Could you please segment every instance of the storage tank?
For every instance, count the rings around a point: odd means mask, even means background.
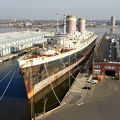
[[[66,31],[67,33],[71,33],[76,32],[76,16],[72,15],[68,15],[66,18]]]
[[[79,18],[78,21],[78,31],[82,33],[86,32],[85,31],[85,19],[83,18]]]

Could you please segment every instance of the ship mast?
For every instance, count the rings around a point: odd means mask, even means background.
[[[63,26],[63,51],[64,49],[64,36],[66,32],[66,22],[65,24],[66,20],[66,16],[64,14]]]
[[[64,19],[63,23],[64,21],[63,26],[64,24],[63,34],[67,33],[66,32],[66,15],[64,15]]]
[[[59,27],[58,18],[58,14],[56,14],[57,18],[57,35],[59,32]]]

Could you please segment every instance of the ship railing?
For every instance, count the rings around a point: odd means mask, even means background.
[[[33,61],[33,65],[36,65],[38,63],[43,63],[43,61],[48,61],[48,63],[50,58],[46,56],[42,57],[32,59]],[[75,53],[74,52],[74,50],[71,50],[71,53],[69,52],[64,52],[61,54],[52,56],[51,59],[56,60],[54,59],[59,59],[64,56],[67,56],[69,54]],[[77,46],[76,48],[81,48],[82,49],[86,46],[86,42],[84,43],[83,43]],[[29,61],[28,63],[24,64],[24,68],[25,66],[29,66],[32,64],[30,63],[29,65]],[[26,60],[22,58],[25,58],[26,55],[25,55],[23,56],[18,60]],[[88,42],[87,40],[87,45],[88,44],[93,41],[90,40],[93,39],[92,37]],[[95,39],[96,36],[94,36],[94,39]],[[89,43],[89,41],[90,41],[90,42]],[[66,54],[67,55],[65,55],[65,54]]]

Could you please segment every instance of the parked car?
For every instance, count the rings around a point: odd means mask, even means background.
[[[97,84],[98,82],[98,80],[91,79],[93,80],[88,80],[89,83]]]
[[[84,86],[84,87],[81,88],[84,89],[90,90],[92,88],[88,86]]]

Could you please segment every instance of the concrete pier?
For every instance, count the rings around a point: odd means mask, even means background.
[[[90,85],[88,85],[87,78],[88,75],[85,73],[79,73],[76,78],[76,79],[69,90],[65,97],[63,98],[62,103],[61,101],[62,106],[69,106],[75,104],[82,104],[82,103],[85,98],[88,91],[88,89],[84,89],[84,87],[90,87]],[[91,77],[88,78],[91,79]]]
[[[89,92],[89,90],[87,89],[82,89],[86,86],[88,86],[92,88],[93,85],[92,85],[87,82],[88,76],[87,78],[88,74],[84,73],[78,73],[78,74],[74,82],[70,88],[66,95],[63,99],[61,103],[61,106],[59,106],[56,108],[50,111],[45,113],[45,116],[47,116],[56,111],[60,109],[63,109],[69,107],[73,105],[79,105],[83,104],[84,99],[85,101],[86,96]],[[43,115],[39,115],[41,116],[37,116],[36,119],[37,120],[39,120],[43,118]],[[91,76],[88,78],[90,79],[93,77]]]
[[[1,63],[14,58],[20,56],[29,52],[34,51],[34,50],[39,48],[39,46],[33,46],[28,48],[27,48],[23,50],[13,53],[3,56],[0,56],[0,63]]]

